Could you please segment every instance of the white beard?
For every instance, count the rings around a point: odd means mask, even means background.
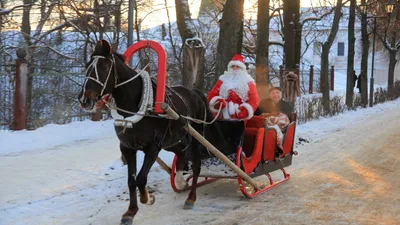
[[[254,82],[254,79],[244,70],[232,70],[230,69],[227,71],[222,75],[221,75],[219,79],[223,82],[220,88],[220,93],[219,91],[220,96],[226,99],[229,97],[229,91],[231,90],[237,94],[242,100],[245,103],[248,99],[249,86],[248,83],[250,82]]]

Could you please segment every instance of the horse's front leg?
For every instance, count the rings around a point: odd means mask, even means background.
[[[136,179],[136,153],[137,151],[120,145],[120,147],[122,154],[126,160],[128,167],[128,183],[130,199],[130,202],[128,210],[123,214],[121,221],[121,225],[131,225],[134,217],[138,211],[139,210],[137,202],[137,198],[136,187],[137,186]]]
[[[198,179],[200,172],[201,163],[200,144],[197,140],[193,139],[191,144],[192,154],[192,169],[193,173],[192,184],[188,197],[185,202],[184,207],[184,209],[192,209],[196,200],[196,188]]]
[[[144,161],[141,169],[137,177],[137,184],[140,194],[140,202],[144,204],[150,205],[154,204],[155,200],[155,198],[154,194],[150,194],[147,190],[146,187],[148,174],[156,159],[161,149],[157,147],[157,146],[153,144],[146,148],[144,151],[145,156],[144,157]]]

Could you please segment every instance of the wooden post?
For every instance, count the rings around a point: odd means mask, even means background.
[[[332,64],[330,74],[330,87],[331,91],[334,91],[334,67]]]
[[[310,65],[310,69],[309,80],[309,93],[312,94],[313,92],[313,87],[314,71],[314,65]]]
[[[14,113],[13,126],[13,130],[21,130],[26,129],[27,125],[26,102],[27,91],[28,77],[28,66],[27,61],[25,58],[27,53],[23,48],[19,48],[16,53],[18,58],[16,61],[16,80],[15,84],[14,103]]]

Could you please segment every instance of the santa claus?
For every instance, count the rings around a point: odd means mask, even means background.
[[[230,62],[229,62],[227,71],[219,77],[219,79],[213,88],[208,94],[208,99],[210,106],[210,110],[216,114],[221,109],[220,115],[225,119],[240,119],[247,120],[253,117],[254,113],[258,106],[260,100],[256,88],[254,80],[247,72],[243,56],[236,53]]]

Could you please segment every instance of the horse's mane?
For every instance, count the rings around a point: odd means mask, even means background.
[[[125,62],[126,57],[123,55],[114,51],[112,53],[118,58],[124,62]]]

